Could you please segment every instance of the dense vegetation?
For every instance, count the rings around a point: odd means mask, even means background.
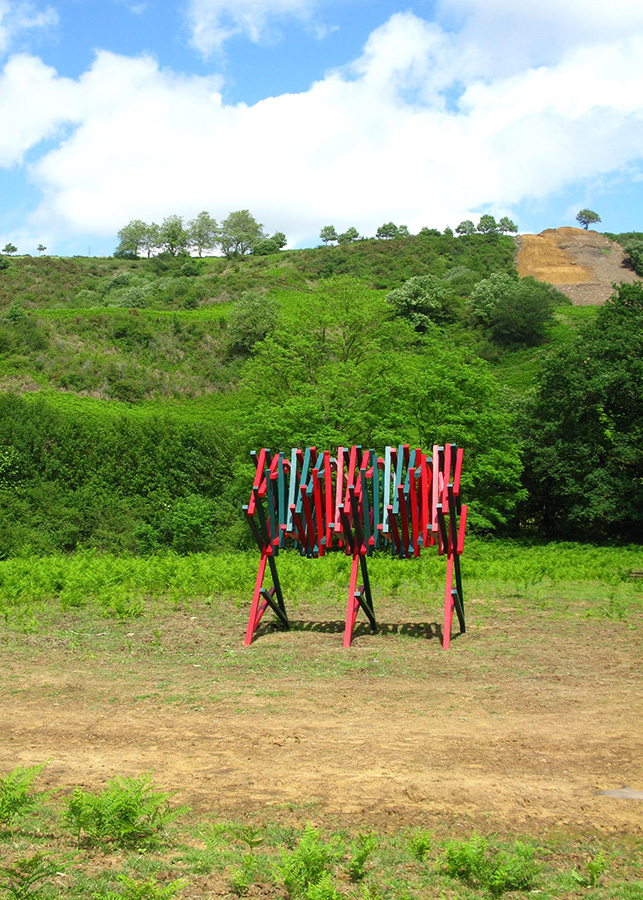
[[[640,360],[643,329],[640,285],[624,288],[603,309],[573,308],[555,289],[514,273],[514,239],[498,233],[452,235],[425,229],[418,235],[356,241],[309,250],[276,252],[239,259],[163,255],[145,259],[0,258],[0,521],[2,555],[93,547],[141,552],[168,546],[180,552],[238,545],[246,539],[238,509],[248,488],[248,450],[258,446],[365,444],[379,448],[387,443],[455,440],[467,449],[466,488],[474,529],[585,537],[632,537],[640,526],[643,462],[641,435],[643,383]]]

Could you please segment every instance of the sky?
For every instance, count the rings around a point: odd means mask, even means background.
[[[39,243],[58,255],[109,255],[116,249],[118,231],[132,219],[158,222],[175,213],[189,220],[205,209],[220,222],[232,211],[248,208],[268,233],[284,231],[290,248],[316,246],[325,224],[371,236],[389,220],[416,232],[425,226],[441,229],[488,213],[512,218],[522,233],[573,224],[580,208],[597,211],[604,232],[643,231],[643,2],[635,0],[377,0],[0,0],[0,248],[11,241],[21,253],[36,254]]]

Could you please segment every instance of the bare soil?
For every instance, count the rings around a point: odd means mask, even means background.
[[[265,627],[251,648],[243,648],[244,611],[180,611],[132,623],[66,618],[63,624],[28,635],[0,627],[0,771],[48,760],[43,780],[68,792],[76,784],[95,789],[114,776],[148,773],[204,817],[326,822],[381,828],[439,822],[450,827],[523,833],[559,831],[642,833],[643,805],[635,796],[643,788],[640,641],[632,623],[565,614],[565,603],[551,610],[525,612],[520,601],[493,609],[474,599],[469,604],[469,630],[455,638],[448,653],[441,649],[439,627],[420,609],[412,613],[391,603],[380,613],[384,623],[379,635],[361,628],[351,650],[341,648],[341,623],[336,610],[301,612],[290,633]],[[628,788],[624,798],[599,793]]]
[[[517,269],[521,277],[532,276],[539,280],[551,283],[572,299],[574,305],[595,305],[604,303],[613,293],[613,284],[623,282],[631,283],[642,279],[630,268],[622,247],[617,243],[594,231],[568,227],[548,229],[537,235],[523,235],[516,238],[518,248]]]

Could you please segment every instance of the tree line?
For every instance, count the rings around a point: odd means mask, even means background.
[[[227,258],[243,257],[248,254],[261,255],[279,251],[287,244],[284,232],[277,232],[271,236],[266,233],[262,224],[257,221],[247,209],[231,212],[220,224],[207,211],[203,211],[187,223],[181,215],[173,214],[165,218],[161,224],[147,223],[139,219],[132,220],[118,232],[119,243],[113,256],[124,258],[137,258],[143,254],[149,257],[163,253],[173,257],[190,254],[193,250],[200,257],[219,250]]]

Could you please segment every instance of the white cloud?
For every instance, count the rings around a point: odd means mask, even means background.
[[[312,11],[320,0],[190,0],[188,7],[188,17],[192,32],[192,41],[195,47],[206,56],[221,49],[222,45],[233,36],[241,35],[256,43],[271,39],[273,35],[272,21],[293,17],[309,24]],[[314,26],[313,30],[319,37],[327,33],[323,26]]]
[[[19,37],[25,31],[50,27],[56,25],[58,21],[58,14],[52,6],[40,9],[30,2],[17,0],[0,0],[0,56],[4,55],[10,48],[15,39]]]
[[[599,42],[597,24],[594,42],[575,45],[548,65],[470,79],[455,105],[442,96],[457,76],[453,53],[464,53],[469,39],[408,14],[397,14],[369,37],[361,57],[343,71],[330,72],[304,92],[266,99],[252,106],[223,104],[218,79],[182,76],[163,69],[151,58],[127,58],[103,51],[79,80],[62,79],[32,56],[11,58],[0,80],[0,117],[21,123],[13,134],[0,133],[0,164],[18,163],[28,148],[65,125],[70,133],[28,169],[42,192],[42,201],[30,220],[35,234],[111,234],[132,218],[158,221],[173,212],[191,217],[204,208],[220,219],[233,209],[249,208],[269,230],[285,230],[292,246],[332,222],[341,230],[351,224],[367,235],[390,218],[411,227],[455,225],[484,204],[502,216],[526,198],[547,196],[578,180],[638,166],[643,156],[643,34],[630,32]],[[484,53],[455,56],[460,67],[479,68]]]

